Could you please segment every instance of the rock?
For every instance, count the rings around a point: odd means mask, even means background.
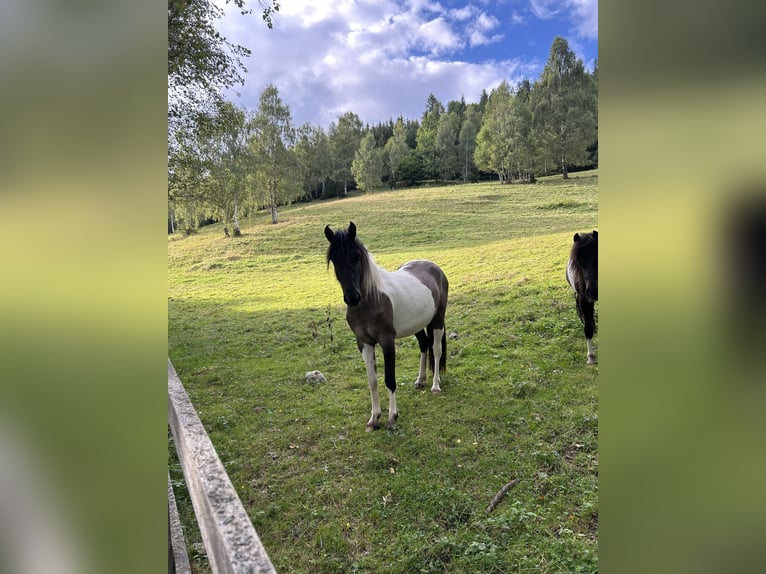
[[[326,378],[319,370],[310,371],[306,372],[305,377],[306,382],[313,384],[317,384],[319,383],[326,382]]]
[[[459,338],[459,335],[455,332],[451,332],[448,334],[448,338],[454,340]]]

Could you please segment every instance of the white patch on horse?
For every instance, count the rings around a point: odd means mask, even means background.
[[[587,364],[595,364],[595,353],[593,344],[592,339],[586,339],[587,349]]]
[[[423,329],[433,318],[436,312],[434,297],[430,289],[416,277],[405,269],[400,269],[394,272],[390,272],[378,267],[382,282],[382,292],[387,295],[391,303],[393,311],[393,320],[396,337],[400,338],[413,335]]]
[[[575,272],[573,268],[573,259],[570,257],[567,264],[566,273],[567,280],[571,287],[575,290]]]
[[[442,353],[442,337],[444,333],[444,329],[433,329],[433,340],[434,374],[432,387],[431,390],[432,393],[441,392],[440,383],[441,382],[439,368],[440,361]]]

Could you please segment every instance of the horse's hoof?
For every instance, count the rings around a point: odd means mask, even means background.
[[[588,357],[586,364],[593,365],[591,364],[596,364],[596,362],[595,357]]]
[[[415,381],[414,386],[415,389],[418,389],[423,388],[424,385],[420,382],[419,381]]]
[[[386,429],[389,431],[395,430],[395,420],[393,421],[389,421],[386,425]]]
[[[431,393],[434,395],[438,394],[442,391],[441,388],[433,388],[432,386],[431,391]]]
[[[376,420],[373,422],[371,421],[366,424],[366,432],[370,432],[376,430],[380,427],[378,420]]]

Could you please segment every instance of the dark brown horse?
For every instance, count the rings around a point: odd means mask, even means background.
[[[378,428],[381,410],[377,387],[375,347],[379,343],[383,354],[386,386],[389,392],[389,412],[387,428],[393,428],[398,415],[396,404],[395,339],[415,335],[421,352],[419,376],[415,382],[415,388],[421,387],[426,379],[426,361],[428,356],[433,374],[432,393],[440,392],[440,373],[446,369],[446,337],[444,323],[448,294],[448,282],[446,276],[435,263],[423,260],[409,261],[393,272],[378,267],[365,247],[357,238],[355,224],[351,222],[348,230],[333,231],[328,225],[323,232],[330,243],[327,253],[327,264],[333,263],[335,274],[342,288],[344,301],[347,305],[346,320],[354,333],[365,363],[371,396],[372,410],[367,426],[368,431]]]
[[[567,266],[566,275],[568,281],[575,291],[578,315],[583,323],[587,346],[587,364],[594,364],[596,360],[592,339],[596,331],[595,304],[598,300],[598,233],[595,229],[592,233],[579,234],[575,233],[574,240]]]

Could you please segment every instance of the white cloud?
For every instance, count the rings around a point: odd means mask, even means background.
[[[467,28],[469,35],[469,42],[471,46],[485,45],[500,41],[505,36],[502,34],[492,34],[490,33],[500,25],[500,21],[495,17],[482,12],[471,22]]]
[[[531,10],[537,18],[545,20],[551,19],[565,12],[570,13],[573,22],[573,26],[578,35],[584,38],[591,39],[597,39],[598,35],[598,0],[530,0],[530,6]]]
[[[418,28],[417,39],[420,46],[434,55],[458,49],[462,46],[462,40],[453,32],[452,27],[442,18],[440,17],[423,24]]]
[[[538,18],[546,20],[555,17],[561,10],[568,0],[530,0],[530,6],[533,13]]]
[[[483,62],[463,61],[473,53],[464,50],[496,43],[504,39],[504,26],[523,23],[512,14],[490,7],[480,0],[466,1],[466,5],[450,8],[429,0],[337,0],[329,3],[311,0],[292,0],[281,4],[272,30],[267,29],[257,13],[242,17],[230,3],[225,9],[232,14],[221,31],[231,42],[251,48],[252,56],[244,61],[247,68],[246,84],[226,95],[237,104],[253,110],[265,85],[276,85],[283,101],[289,106],[296,125],[308,122],[325,128],[343,112],[353,111],[366,123],[373,124],[401,116],[419,120],[430,92],[445,104],[464,96],[467,102],[477,102],[483,89],[489,91],[504,79],[514,83],[525,77],[532,78],[542,68],[539,59],[508,57],[504,48]]]
[[[468,5],[459,9],[453,9],[449,11],[449,16],[453,19],[457,21],[463,21],[467,20],[475,15],[478,9],[472,5]]]
[[[568,0],[568,3],[575,15],[576,25],[576,29],[579,35],[588,39],[598,39],[598,0]]]

